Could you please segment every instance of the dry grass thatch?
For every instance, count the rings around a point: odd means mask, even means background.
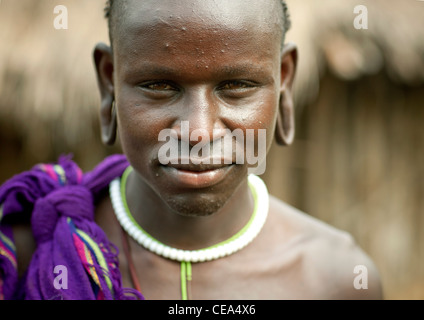
[[[339,78],[345,80],[354,80],[366,75],[375,74],[384,69],[393,81],[410,85],[415,85],[424,82],[424,4],[418,1],[410,0],[406,1],[396,0],[367,0],[359,2],[354,0],[324,0],[320,1],[308,0],[287,0],[293,20],[293,26],[288,35],[288,40],[298,44],[300,53],[300,62],[297,77],[297,103],[301,105],[315,98],[319,88],[319,80],[326,69],[332,72]],[[365,5],[368,10],[368,30],[356,30],[353,23],[356,16],[354,9],[358,4]]]
[[[48,155],[50,150],[75,149],[79,148],[82,141],[97,141],[99,134],[96,126],[99,100],[92,58],[92,50],[97,41],[108,41],[106,23],[103,18],[104,1],[69,1],[45,0],[39,1],[25,0],[21,1],[3,0],[0,7],[0,91],[3,98],[0,104],[0,119],[7,119],[7,124],[24,140],[22,148],[26,155],[42,160],[41,155]],[[55,30],[53,23],[55,16],[53,11],[56,5],[66,5],[68,12],[68,30]]]

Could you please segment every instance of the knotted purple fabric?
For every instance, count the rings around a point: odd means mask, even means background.
[[[0,187],[0,204],[3,216],[0,213],[0,233],[4,242],[0,256],[0,293],[4,299],[74,299],[83,300],[104,299],[144,299],[136,289],[123,289],[117,256],[117,249],[107,238],[104,232],[94,221],[95,204],[106,194],[110,181],[122,174],[129,165],[124,155],[114,155],[107,158],[92,171],[83,175],[78,166],[69,157],[61,156],[56,166],[36,166],[31,170],[15,176]],[[37,247],[24,278],[19,281],[16,265],[13,256],[13,237],[11,226],[1,223],[12,215],[31,216],[31,226]],[[83,261],[84,252],[92,250],[89,241],[94,241],[96,248],[101,248],[101,254],[108,266],[107,270],[94,261]],[[67,270],[67,288],[57,288],[54,283],[57,275],[54,271],[56,266],[65,266]],[[88,253],[89,257],[97,256],[95,250]]]

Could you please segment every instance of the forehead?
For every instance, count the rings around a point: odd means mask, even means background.
[[[270,37],[279,37],[273,41],[278,41],[282,32],[282,24],[281,5],[278,0],[171,0],[120,0],[114,10],[118,11],[114,20],[114,38],[119,42],[126,39],[126,35],[144,30],[154,34],[159,28],[164,26],[185,31],[201,30],[208,31],[233,33],[242,32]],[[189,39],[194,33],[187,32],[184,38]]]

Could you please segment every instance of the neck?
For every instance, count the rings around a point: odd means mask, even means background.
[[[247,178],[237,187],[233,194],[225,203],[225,204],[214,213],[206,216],[200,215],[185,216],[172,209],[133,171],[128,178],[126,186],[126,194],[128,206],[134,218],[141,227],[154,238],[167,245],[173,247],[186,250],[193,250],[205,248],[226,240],[231,237],[246,225],[253,212],[254,206],[254,201],[247,182]]]

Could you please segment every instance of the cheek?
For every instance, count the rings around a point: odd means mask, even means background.
[[[243,125],[247,128],[254,129],[256,134],[255,133],[256,143],[258,138],[258,132],[261,131],[265,133],[266,139],[266,149],[268,150],[272,142],[274,135],[277,116],[278,106],[278,100],[277,95],[273,94],[263,98],[254,110],[252,110],[247,118],[248,121]]]
[[[257,103],[254,108],[247,108],[233,125],[235,127],[241,128],[243,130],[245,139],[243,142],[237,141],[239,146],[244,149],[245,162],[251,167],[256,167],[258,163],[264,160],[272,144],[274,136],[278,107],[277,98],[275,94],[269,94],[271,95],[264,96],[260,103]]]
[[[124,152],[127,156],[130,162],[144,162],[151,157],[152,147],[158,142],[158,135],[161,128],[161,117],[152,112],[143,111],[142,107],[130,102],[118,104],[117,111],[117,115],[119,138]]]

